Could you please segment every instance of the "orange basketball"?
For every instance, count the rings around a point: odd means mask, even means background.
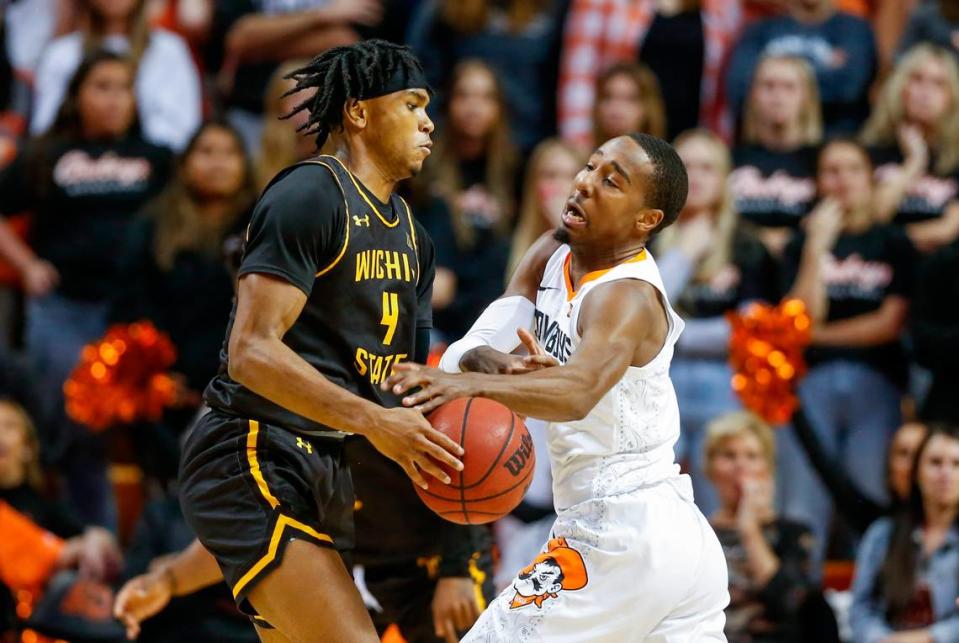
[[[451,478],[451,484],[445,485],[427,474],[428,490],[415,486],[422,501],[442,518],[460,524],[479,524],[491,522],[506,515],[519,504],[532,480],[535,458],[532,440],[522,420],[508,408],[498,402],[481,398],[456,399],[434,410],[427,418],[434,427],[464,447],[463,472],[457,472],[444,467]]]

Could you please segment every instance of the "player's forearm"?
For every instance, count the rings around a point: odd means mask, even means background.
[[[212,554],[202,546],[199,541],[195,540],[179,554],[164,568],[171,581],[171,594],[175,596],[184,596],[200,590],[223,580],[222,573],[218,564]]]
[[[236,339],[231,338],[229,353],[229,374],[233,379],[258,394],[297,414],[334,429],[364,435],[378,424],[378,418],[382,408],[332,383],[278,338]]]
[[[519,414],[553,422],[574,421],[584,418],[600,399],[605,391],[600,381],[573,365],[546,369],[522,375],[493,375],[476,373],[463,375],[472,379],[471,386],[475,396],[483,397],[497,401],[507,406]]]
[[[461,371],[468,372],[494,374],[502,373],[509,364],[510,356],[489,346],[479,346],[466,352],[460,360],[459,364]]]

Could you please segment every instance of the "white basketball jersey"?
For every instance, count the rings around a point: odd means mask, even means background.
[[[581,421],[551,423],[549,427],[549,450],[552,467],[554,499],[557,511],[561,511],[584,500],[623,493],[678,475],[673,449],[680,432],[679,412],[675,393],[669,377],[669,368],[675,344],[685,324],[669,304],[657,266],[651,254],[645,250],[635,257],[610,269],[586,274],[578,291],[574,291],[569,274],[570,248],[563,244],[549,259],[537,293],[535,309],[535,335],[548,353],[564,364],[576,350],[581,339],[576,329],[582,303],[592,289],[614,280],[635,279],[647,282],[658,290],[668,314],[669,330],[662,349],[649,363],[641,367],[629,367],[623,376]]]

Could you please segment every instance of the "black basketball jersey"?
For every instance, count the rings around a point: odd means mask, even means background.
[[[431,326],[430,299],[434,267],[432,244],[421,227],[415,222],[406,202],[392,194],[389,204],[380,201],[334,156],[322,156],[290,167],[275,178],[261,196],[252,215],[239,274],[262,273],[281,278],[300,288],[308,297],[301,314],[282,341],[332,382],[366,399],[389,407],[398,406],[399,398],[378,388],[396,363],[413,358],[416,329]],[[220,371],[203,394],[209,405],[225,412],[287,427],[304,433],[343,436],[339,432],[301,416],[261,396],[231,379],[228,373],[228,341],[236,309],[235,303],[221,353]]]

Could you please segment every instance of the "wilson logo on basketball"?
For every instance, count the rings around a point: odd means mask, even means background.
[[[532,452],[533,443],[531,438],[528,433],[522,436],[521,446],[505,461],[503,465],[509,472],[514,477],[518,476],[523,470]]]

